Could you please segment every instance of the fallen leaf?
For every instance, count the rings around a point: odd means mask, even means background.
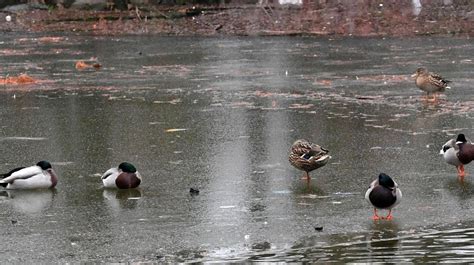
[[[77,61],[75,65],[75,67],[77,70],[81,70],[91,67],[83,61]]]
[[[28,84],[35,83],[36,81],[35,79],[25,74],[22,74],[18,76],[4,77],[6,78],[0,78],[0,85],[13,84]]]
[[[315,83],[326,86],[330,86],[332,85],[332,81],[327,79],[320,79],[315,81],[317,82]]]
[[[90,68],[99,69],[101,68],[101,64],[96,62],[91,64],[84,62],[86,61],[81,60],[76,62],[75,67],[78,70],[82,70]]]

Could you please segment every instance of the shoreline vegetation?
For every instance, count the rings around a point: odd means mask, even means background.
[[[413,4],[418,0],[408,1],[327,1],[321,0],[316,3],[304,1],[297,5],[270,4],[263,1],[253,4],[176,5],[168,4],[156,4],[128,5],[128,9],[120,11],[107,6],[97,8],[90,5],[66,8],[60,5],[53,6],[40,3],[7,6],[0,10],[0,29],[4,32],[86,32],[101,35],[142,34],[157,34],[191,36],[195,35],[206,36],[228,35],[247,36],[311,35],[322,36],[334,35],[339,36],[367,36],[397,37],[427,35],[438,36],[474,36],[474,1],[426,1],[421,7]]]

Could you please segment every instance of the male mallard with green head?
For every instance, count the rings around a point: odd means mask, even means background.
[[[418,68],[414,74],[411,76],[415,78],[415,83],[417,87],[426,92],[427,92],[427,98],[429,97],[430,93],[434,93],[434,97],[433,101],[437,101],[437,92],[444,92],[446,88],[451,88],[447,85],[450,81],[445,79],[438,74],[429,72],[426,68]]]
[[[470,163],[474,158],[474,146],[471,142],[466,139],[465,135],[461,133],[455,138],[451,139],[445,143],[439,153],[442,154],[445,161],[449,164],[456,166],[459,178],[462,180],[465,176],[464,165]]]
[[[5,174],[0,174],[2,178],[0,181],[0,185],[8,189],[38,189],[53,188],[57,185],[58,180],[57,176],[51,165],[48,161],[39,161],[36,165],[28,167],[20,167],[16,168]]]
[[[137,170],[136,170],[135,166],[127,162],[123,162],[117,167],[111,168],[104,173],[101,178],[103,182],[104,187],[109,188],[115,188],[124,189],[135,188],[139,186],[142,180],[141,176]]]
[[[391,177],[384,173],[380,173],[377,179],[372,182],[370,186],[365,195],[365,199],[373,205],[374,211],[373,220],[385,219],[390,220],[393,218],[392,214],[392,210],[395,206],[399,204],[402,197],[402,194],[397,184]],[[380,217],[377,213],[377,209],[385,209],[390,211],[386,217]]]
[[[289,157],[289,161],[291,165],[298,169],[302,170],[306,172],[305,179],[310,180],[309,172],[310,172],[327,164],[327,163],[331,157],[328,150],[318,145],[303,139],[299,139],[293,143],[290,152]]]

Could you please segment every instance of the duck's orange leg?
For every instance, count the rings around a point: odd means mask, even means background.
[[[433,92],[433,97],[431,98],[428,92],[427,97],[426,99],[428,103],[429,102],[436,103],[438,99],[437,96],[437,92]]]
[[[388,215],[384,218],[387,220],[392,220],[393,218],[392,211],[390,208]]]
[[[301,178],[308,181],[308,183],[311,179],[311,178],[308,172],[306,171],[305,170],[305,175]]]
[[[377,210],[378,209],[374,208],[374,214],[372,218],[375,222],[376,221],[382,219],[379,215],[378,217]]]
[[[456,167],[457,169],[458,175],[461,180],[463,180],[465,176],[465,172],[463,164],[460,165]]]

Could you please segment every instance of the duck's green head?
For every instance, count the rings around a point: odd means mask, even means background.
[[[130,163],[126,162],[123,162],[117,167],[124,172],[131,173],[135,173],[137,171],[135,167],[135,166]]]
[[[456,144],[466,143],[467,141],[467,140],[464,134],[462,134],[462,133],[458,135],[456,139]]]
[[[380,173],[379,176],[379,185],[383,186],[387,188],[392,189],[395,187],[395,184],[391,177],[387,175],[384,173]]]
[[[47,161],[41,161],[36,164],[36,165],[40,167],[42,170],[46,170],[52,168],[52,165]]]

